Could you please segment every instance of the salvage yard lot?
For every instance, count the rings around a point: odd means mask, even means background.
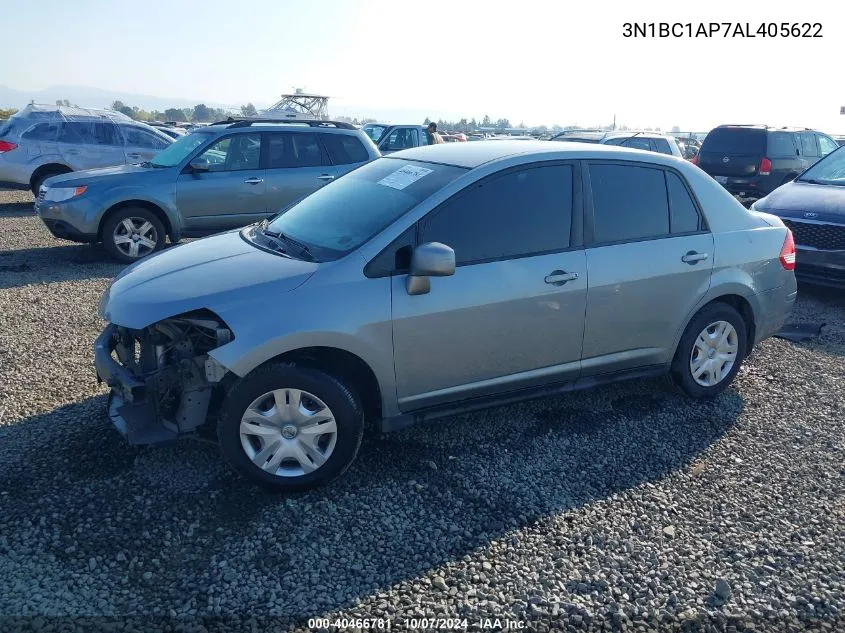
[[[587,631],[628,621],[672,626],[698,618],[764,630],[797,630],[822,623],[838,629],[845,605],[845,294],[802,288],[792,321],[826,322],[819,339],[797,344],[778,339],[767,340],[741,370],[733,387],[712,402],[695,402],[665,390],[658,381],[639,381],[455,417],[382,438],[366,438],[358,459],[341,481],[312,493],[283,497],[258,490],[230,473],[212,445],[190,441],[146,450],[128,447],[105,418],[105,389],[95,383],[90,345],[103,326],[95,313],[100,294],[120,268],[94,247],[55,241],[32,213],[29,193],[0,191],[0,617],[43,615],[176,616],[391,617],[397,629],[411,617],[511,618],[544,629],[551,623]]]

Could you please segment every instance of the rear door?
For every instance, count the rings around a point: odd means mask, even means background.
[[[131,164],[139,163],[151,160],[157,154],[170,145],[167,141],[155,134],[138,126],[124,125],[120,125],[119,128],[123,132],[124,142],[124,148],[126,163]]]
[[[761,128],[737,127],[720,127],[714,129],[707,135],[699,153],[699,167],[714,177],[747,177],[756,175],[761,161],[765,157],[767,138],[766,130]]]
[[[821,158],[821,155],[816,136],[816,134],[812,132],[801,132],[797,134],[800,144],[801,156],[804,160],[804,167],[807,168],[811,166]]]
[[[683,179],[673,170],[637,163],[589,161],[585,188],[587,203],[585,230],[587,267],[589,275],[582,363],[584,376],[648,366],[656,366],[669,361],[674,353],[672,346],[688,315],[709,288],[713,261],[713,239]]]
[[[59,153],[58,139],[61,128],[61,121],[56,120],[52,121],[42,121],[28,127],[21,135],[21,148],[26,154],[25,161],[36,165],[45,163],[55,157],[61,160],[66,160]]]
[[[318,135],[310,130],[306,132],[275,132],[265,133],[265,166],[267,211],[268,215],[274,214],[320,188],[337,177],[339,173],[338,169],[331,165],[326,152],[319,143]]]
[[[58,141],[59,151],[67,164],[75,170],[99,168],[120,165],[124,164],[123,142],[116,125],[109,121],[63,121]]]
[[[260,167],[262,135],[258,132],[236,134],[222,137],[212,144],[195,159],[208,162],[208,171],[195,172],[188,164],[177,178],[176,201],[187,231],[203,233],[230,229],[257,221],[266,217],[268,210],[266,198],[265,170]]]
[[[767,151],[766,155],[770,160],[772,165],[771,170],[775,183],[779,184],[796,176],[808,166],[806,160],[802,158],[799,143],[799,137],[795,132],[777,131],[770,131],[767,138]]]

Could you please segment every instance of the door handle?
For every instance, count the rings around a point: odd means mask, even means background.
[[[244,181],[245,184],[249,184],[253,185],[262,183],[265,181],[262,179],[253,177],[248,179]]]
[[[558,286],[562,285],[578,278],[578,274],[573,272],[571,274],[561,270],[555,270],[544,278],[545,283]]]
[[[126,155],[126,157],[132,159],[136,159],[140,158],[140,154],[136,153],[130,153]]]
[[[330,181],[334,179],[336,177],[335,176],[328,174],[323,174],[317,177],[320,180],[326,181]]]
[[[682,257],[680,261],[693,265],[699,262],[707,259],[709,255],[706,253],[698,253],[694,251],[690,251]]]

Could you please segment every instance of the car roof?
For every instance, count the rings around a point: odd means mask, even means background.
[[[530,154],[550,160],[561,159],[595,158],[625,160],[635,160],[666,164],[673,164],[680,159],[667,155],[613,145],[592,144],[588,145],[576,142],[553,142],[536,140],[492,140],[484,143],[447,143],[413,148],[393,153],[387,158],[394,159],[402,159],[445,164],[472,169],[493,161],[513,156]]]

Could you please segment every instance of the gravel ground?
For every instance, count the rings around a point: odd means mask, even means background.
[[[101,326],[95,311],[100,294],[120,266],[108,262],[97,248],[55,241],[32,215],[28,193],[0,192],[0,630],[92,630],[111,618],[112,630],[309,630],[307,618],[389,618],[394,630],[441,628],[411,618],[465,618],[471,630],[484,618],[507,618],[530,630],[844,630],[845,590],[845,299],[841,293],[802,290],[793,319],[827,323],[818,340],[797,344],[774,338],[762,344],[729,391],[711,403],[695,403],[642,381],[455,417],[387,437],[366,439],[358,460],[342,480],[323,490],[285,498],[262,492],[228,472],[212,444],[189,442],[136,450],[126,445],[104,416],[105,392],[94,380],[90,347]]]

